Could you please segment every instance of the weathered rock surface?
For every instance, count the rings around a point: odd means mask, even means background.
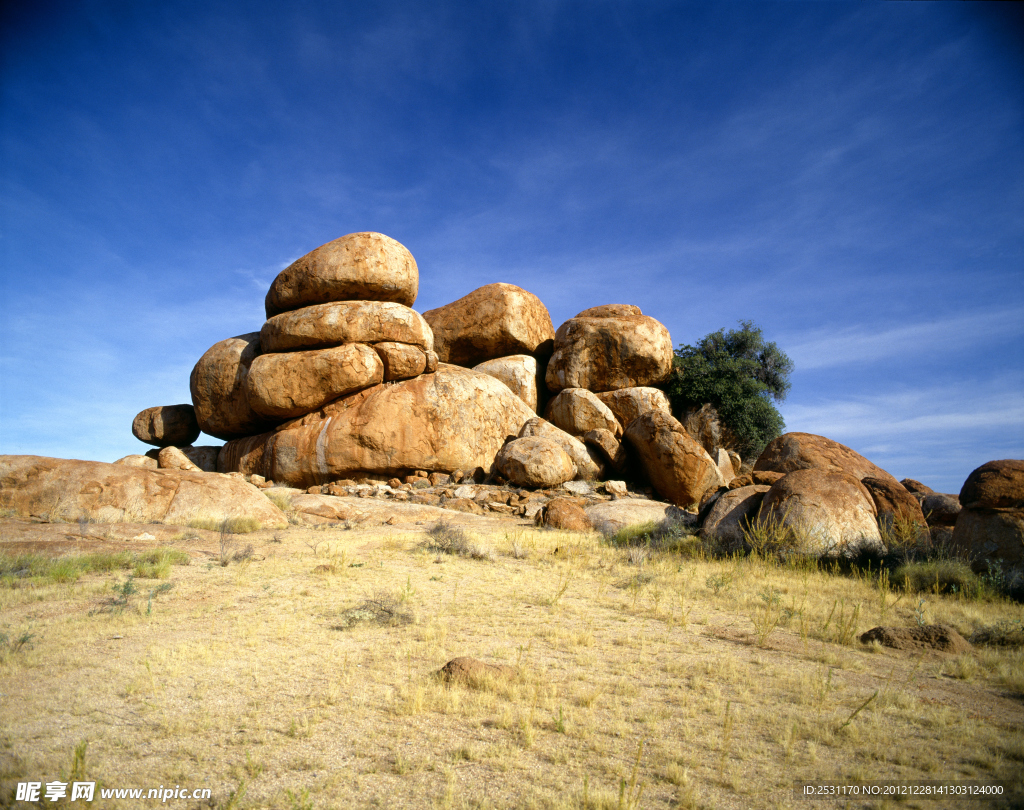
[[[565,388],[584,388],[597,392],[656,384],[666,380],[671,372],[672,346],[668,330],[658,320],[638,314],[607,314],[597,317],[580,314],[560,326],[555,334],[554,352],[547,366],[545,382],[553,394]],[[600,311],[611,312],[605,308],[596,308]]]
[[[676,419],[660,411],[649,411],[633,421],[623,435],[637,453],[652,484],[661,496],[680,507],[700,501],[705,492],[723,485],[722,476],[714,462],[702,447],[690,437]]]
[[[337,400],[308,415],[286,423],[273,432],[228,443],[220,453],[218,470],[261,474],[274,481],[302,488],[337,479],[372,474],[386,478],[405,475],[411,470],[440,471],[490,469],[507,436],[515,436],[533,412],[504,385],[490,376],[442,363],[436,373],[370,388]]]
[[[744,531],[757,517],[765,494],[771,487],[763,485],[752,485],[723,492],[715,501],[703,523],[702,531],[705,537],[714,537],[731,549],[738,550],[744,545]]]
[[[537,523],[548,528],[570,531],[583,532],[592,530],[592,524],[584,509],[572,501],[565,498],[554,498],[538,514]]]
[[[538,367],[536,359],[529,355],[514,355],[506,357],[495,358],[476,365],[474,370],[494,377],[502,382],[532,410],[536,412],[538,405],[538,392],[537,381]]]
[[[154,470],[159,468],[159,463],[157,459],[147,455],[132,454],[123,457],[113,462],[113,464]]]
[[[732,461],[727,451],[720,447],[712,454],[710,454],[718,467],[726,486],[736,477],[736,473],[733,467]]]
[[[412,306],[418,293],[418,268],[410,252],[397,241],[383,234],[365,232],[350,234],[325,244],[292,263],[275,278],[266,297],[265,305],[267,317],[313,304],[351,300],[387,301]]]
[[[545,419],[573,436],[582,436],[592,430],[607,430],[617,437],[622,435],[622,426],[609,407],[588,390],[581,388],[565,388],[550,400],[545,411]]]
[[[628,387],[612,391],[597,393],[597,398],[602,402],[607,405],[624,429],[636,418],[649,411],[659,411],[671,416],[670,402],[664,392],[659,389],[651,387]]]
[[[288,419],[309,413],[340,397],[382,382],[384,377],[384,366],[376,351],[367,345],[353,343],[326,349],[260,355],[252,362],[246,382],[246,392],[249,403],[255,411],[269,418]]]
[[[384,342],[404,343],[429,351],[433,349],[433,336],[429,326],[422,316],[410,308],[399,303],[380,301],[341,301],[308,306],[269,318],[260,331],[260,344],[264,353],[324,348],[350,343],[374,344]]]
[[[763,523],[771,521],[794,530],[798,539],[797,550],[807,553],[822,554],[835,554],[854,547],[882,547],[875,505],[870,493],[861,482],[852,475],[841,471],[810,468],[795,470],[776,482],[765,495],[757,519]]]
[[[898,481],[888,473],[848,447],[825,437],[812,434],[793,432],[783,435],[770,442],[754,465],[754,470],[787,473],[802,469],[819,469],[846,472],[860,480],[869,477],[884,480],[899,485]]]
[[[83,516],[97,522],[168,523],[186,525],[194,518],[211,518],[215,520],[238,517],[254,517],[265,527],[282,527],[288,525],[284,514],[255,487],[241,479],[211,473],[156,470],[99,462],[58,459],[34,456],[0,456],[0,507],[13,509],[19,514],[72,522]]]
[[[602,305],[589,308],[577,314],[577,318],[588,317],[600,318],[607,317],[623,317],[642,316],[642,312],[640,308],[634,305],[622,304],[612,304],[608,305]]]
[[[999,460],[988,462],[975,469],[967,478],[961,490],[959,500],[964,509],[1024,509],[1024,460]]]
[[[221,446],[188,446],[178,448],[190,462],[203,472],[217,472],[217,462]],[[153,468],[159,467],[159,450],[154,449],[146,452],[145,456],[157,462]]]
[[[426,372],[428,361],[427,354],[417,346],[389,341],[373,344],[373,349],[378,355],[383,365],[383,381],[406,380]],[[432,371],[436,371],[436,364]]]
[[[660,502],[637,498],[620,498],[616,500],[590,505],[584,509],[595,529],[606,535],[610,535],[625,527],[650,522],[659,522],[667,519],[680,521],[692,524],[696,516],[674,506]]]
[[[1018,577],[1024,572],[1024,510],[1004,510],[964,509],[958,516],[951,540],[953,548],[972,560],[972,567],[978,572],[987,572],[991,564],[998,564],[1006,574]]]
[[[158,465],[160,469],[167,469],[187,471],[200,472],[200,468],[195,464],[177,447],[165,447],[160,450],[158,456]]]
[[[537,437],[549,439],[559,444],[577,467],[578,477],[584,480],[593,480],[603,477],[603,465],[594,459],[584,443],[577,438],[570,435],[556,426],[539,417],[534,416],[527,420],[523,425],[518,435],[519,438]]]
[[[494,283],[479,288],[456,301],[423,314],[433,331],[436,351],[441,362],[471,367],[491,359],[520,354],[542,357],[550,355],[554,329],[547,309],[538,297],[512,284]]]
[[[249,333],[218,342],[201,357],[191,373],[190,388],[197,421],[202,431],[214,437],[226,440],[258,433],[269,429],[276,423],[253,410],[248,403],[245,385],[251,363],[261,352],[259,333]]]
[[[498,452],[494,464],[499,473],[517,486],[536,488],[546,488],[555,487],[576,477],[578,469],[559,444],[549,439],[533,437],[531,438],[518,438],[509,442]]]
[[[895,522],[905,522],[914,523],[923,528],[927,525],[920,503],[903,485],[886,479],[866,477],[861,482],[869,492],[875,504],[878,519],[882,525],[891,529]]]
[[[194,407],[190,403],[167,406],[158,406],[145,409],[133,418],[132,433],[139,440],[158,447],[191,445],[200,435],[200,427],[197,421]]]

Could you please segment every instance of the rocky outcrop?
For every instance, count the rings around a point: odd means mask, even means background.
[[[95,522],[167,523],[185,525],[196,519],[255,518],[265,527],[287,526],[286,516],[255,487],[239,478],[210,473],[144,468],[99,462],[57,459],[33,456],[0,456],[0,507],[14,510],[17,514],[37,516],[48,520],[73,522],[83,516]]]
[[[547,488],[556,487],[576,477],[577,469],[575,465],[559,444],[549,439],[534,437],[530,438],[517,438],[505,444],[496,456],[494,464],[496,470],[515,486],[535,488]]]
[[[259,334],[263,353],[293,351],[299,349],[327,348],[351,343],[374,344],[384,342],[395,342],[415,346],[426,352],[433,349],[433,335],[427,323],[419,313],[399,303],[374,301],[342,301],[308,306],[267,319]]]
[[[554,351],[548,364],[545,378],[548,389],[554,394],[565,388],[585,388],[595,392],[601,392],[630,387],[647,386],[663,382],[670,375],[673,352],[668,329],[655,319],[643,315],[633,306],[628,314],[617,309],[619,304],[585,311],[561,325],[555,334]],[[596,316],[586,312],[599,312]]]
[[[514,285],[503,283],[494,283],[479,288],[450,304],[425,312],[423,316],[433,331],[436,351],[441,362],[471,367],[491,359],[519,354],[528,354],[537,358],[550,356],[554,330],[548,310],[536,296]]]
[[[475,366],[474,370],[494,377],[502,382],[532,410],[536,413],[538,406],[538,388],[537,384],[538,366],[536,359],[529,355],[520,355],[497,358],[486,361]]]
[[[754,465],[754,470],[787,473],[803,469],[816,469],[845,472],[860,480],[870,477],[886,481],[899,486],[898,481],[888,473],[848,447],[825,437],[812,434],[793,432],[783,435],[770,442]]]
[[[566,388],[551,399],[545,411],[545,419],[573,436],[582,436],[592,430],[607,430],[617,437],[622,434],[622,426],[609,407],[588,390],[580,388]]]
[[[999,460],[985,463],[970,474],[961,489],[959,500],[963,508],[957,517],[952,537],[952,547],[971,558],[975,570],[984,571],[994,568],[1002,571],[1012,589],[1020,592],[1024,578],[1024,460]]]
[[[703,523],[702,530],[703,536],[716,538],[723,546],[731,550],[740,550],[744,543],[744,532],[748,529],[750,522],[756,520],[764,497],[771,487],[763,485],[752,485],[723,492],[715,501]]]
[[[556,426],[539,417],[532,417],[525,422],[518,434],[519,438],[532,437],[537,437],[549,439],[558,443],[576,466],[579,478],[585,480],[597,479],[603,476],[603,465],[594,459],[584,443],[577,438],[570,435]]]
[[[302,488],[362,474],[377,474],[389,478],[417,470],[447,472],[454,470],[490,469],[507,436],[516,436],[525,422],[535,414],[504,385],[490,376],[442,363],[436,373],[371,388],[341,398],[312,413],[286,423],[273,432],[227,443],[221,453],[217,468],[259,474],[271,480]]]
[[[277,276],[267,294],[265,304],[267,317],[313,304],[349,300],[387,301],[412,306],[418,294],[418,269],[412,254],[397,241],[380,233],[363,232],[350,234],[325,244],[292,263]]]
[[[145,409],[134,418],[132,428],[133,435],[142,442],[158,447],[191,445],[199,436],[200,430],[194,407],[189,403],[169,406],[158,406]]]
[[[659,411],[649,411],[633,421],[623,435],[636,452],[653,486],[663,498],[679,506],[697,503],[709,489],[716,489],[724,483],[718,467],[702,447],[690,437],[676,419]]]
[[[809,468],[795,470],[777,481],[764,496],[757,520],[764,524],[773,524],[790,529],[795,534],[797,551],[815,554],[837,554],[861,548],[882,548],[875,504],[870,493],[856,477],[842,471]]]
[[[340,397],[382,382],[384,375],[384,366],[376,351],[366,345],[354,343],[326,349],[267,354],[255,358],[250,367],[246,382],[246,393],[249,404],[258,413],[269,418],[282,419],[293,418],[311,412]]]
[[[211,436],[226,440],[259,433],[271,428],[276,422],[259,414],[249,405],[245,385],[251,363],[261,354],[260,333],[250,333],[220,341],[204,353],[193,369],[190,380],[190,389],[197,420],[202,431]]]

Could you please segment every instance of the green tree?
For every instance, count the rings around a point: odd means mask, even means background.
[[[666,387],[674,414],[680,419],[688,411],[709,403],[718,411],[720,422],[737,437],[735,449],[745,459],[756,458],[770,441],[781,434],[785,426],[782,416],[771,401],[782,402],[790,387],[789,376],[793,369],[793,361],[773,342],[766,342],[761,329],[748,320],[739,322],[741,328],[727,331],[723,329],[703,337],[696,346],[682,345],[675,352],[673,373]]]

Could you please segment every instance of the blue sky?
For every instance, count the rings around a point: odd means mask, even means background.
[[[420,267],[419,312],[445,304],[488,282],[512,282],[540,296],[557,325],[590,305],[632,302],[667,325],[677,345],[751,318],[795,360],[792,391],[780,408],[789,429],[823,434],[849,445],[895,474],[956,493],[969,472],[990,458],[1024,458],[1024,44],[1020,4],[942,3],[686,3],[610,0],[474,3],[56,2],[8,3],[0,27],[0,294],[0,452],[109,460],[146,449],[130,435],[131,418],[144,407],[189,401],[188,376],[196,360],[215,341],[261,327],[265,290],[280,268],[326,241],[360,229],[386,232],[410,248]]]

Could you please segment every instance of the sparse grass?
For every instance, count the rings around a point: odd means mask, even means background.
[[[917,600],[893,585],[881,597],[881,573],[793,557],[693,553],[688,543],[622,542],[522,527],[490,533],[448,525],[390,532],[368,528],[333,534],[295,528],[250,537],[260,563],[219,567],[219,535],[206,534],[189,549],[211,562],[174,570],[173,582],[136,576],[137,557],[112,557],[72,579],[52,578],[43,560],[0,558],[0,576],[33,586],[0,588],[0,724],[11,755],[0,774],[0,805],[20,779],[65,778],[78,741],[88,739],[88,778],[113,784],[209,785],[213,807],[321,808],[337,806],[539,808],[712,807],[791,806],[795,783],[813,781],[974,780],[1015,788],[1024,753],[1017,730],[1024,721],[1024,648],[1018,642],[1024,606],[1004,600],[925,592],[928,616],[976,638],[976,651],[960,660],[913,656],[856,644],[855,635],[879,623],[913,625]],[[517,676],[446,685],[433,676],[446,661],[462,655],[514,667]],[[466,549],[484,543],[503,550],[483,566]],[[642,565],[629,564],[630,548],[643,549]]]
[[[241,516],[226,518],[215,517],[207,515],[198,515],[189,520],[188,527],[212,531],[222,531],[226,525],[228,532],[238,534],[255,532],[261,529],[262,525],[258,519],[248,516]]]
[[[272,487],[262,490],[264,495],[281,510],[286,513],[292,510],[292,492]]]

